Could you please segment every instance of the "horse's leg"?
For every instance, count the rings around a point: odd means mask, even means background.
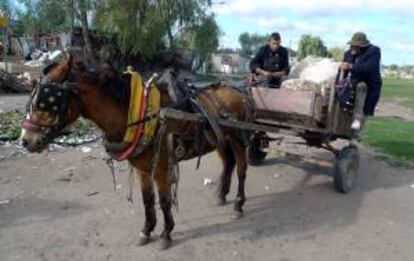
[[[236,138],[235,137],[230,140],[231,148],[232,146],[233,150],[235,155],[237,167],[238,183],[238,190],[237,195],[234,206],[234,209],[238,218],[242,216],[243,212],[242,208],[245,202],[245,183],[247,168],[246,149],[244,145]]]
[[[141,184],[141,189],[144,207],[145,209],[145,223],[144,227],[141,231],[140,236],[139,245],[144,245],[150,242],[150,234],[154,229],[156,225],[156,219],[155,200],[154,187],[152,177],[147,173],[139,173]]]
[[[220,176],[219,180],[219,184],[217,190],[217,206],[221,206],[226,204],[226,197],[230,190],[231,182],[231,178],[236,162],[234,154],[230,145],[228,145],[223,149],[218,149],[218,153],[222,161],[223,165],[223,170]]]
[[[168,179],[168,174],[166,170],[161,170],[156,177],[160,206],[164,216],[164,229],[160,236],[160,250],[167,249],[171,244],[172,240],[170,235],[174,227],[174,221],[173,216],[171,210],[172,205],[171,184]]]

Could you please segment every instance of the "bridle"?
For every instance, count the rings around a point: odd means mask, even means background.
[[[64,120],[67,116],[69,101],[72,96],[77,103],[80,110],[82,113],[83,104],[76,83],[70,81],[66,81],[61,84],[56,84],[44,79],[40,84],[33,89],[30,99],[26,106],[27,118],[21,122],[21,127],[24,129],[41,134],[45,143],[57,137],[65,122]],[[47,112],[56,119],[54,121],[51,125],[42,125],[32,120],[34,110],[35,111]]]

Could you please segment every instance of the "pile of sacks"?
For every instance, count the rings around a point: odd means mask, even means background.
[[[315,90],[315,89],[320,91],[328,86],[332,86],[335,81],[338,71],[339,63],[331,59],[327,58],[323,58],[307,57],[296,64],[292,69],[287,80],[283,82],[281,87],[296,90]]]

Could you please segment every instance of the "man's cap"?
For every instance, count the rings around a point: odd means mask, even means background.
[[[367,35],[365,33],[361,32],[357,32],[353,35],[352,39],[347,43],[352,46],[365,47],[369,45],[370,43],[371,42],[367,39]]]

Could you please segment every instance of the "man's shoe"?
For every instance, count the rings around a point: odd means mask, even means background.
[[[357,119],[355,119],[352,123],[351,128],[352,130],[359,131],[361,128],[361,121]]]

